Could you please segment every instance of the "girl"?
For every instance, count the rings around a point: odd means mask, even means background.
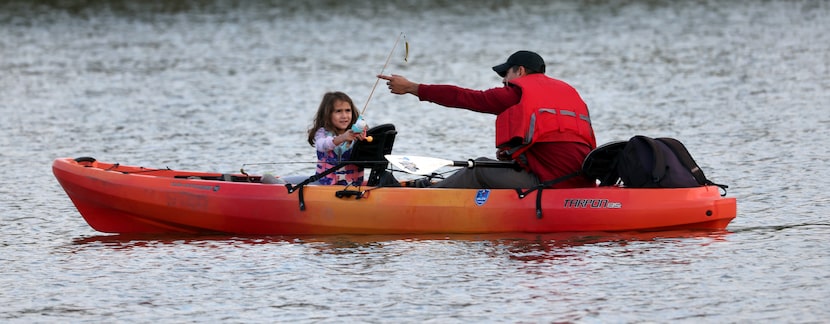
[[[354,144],[354,140],[365,140],[365,131],[357,134],[350,129],[359,116],[359,112],[350,97],[342,92],[329,92],[324,95],[314,119],[314,124],[308,131],[308,143],[316,148],[318,160],[316,174],[319,174],[343,161],[349,160]],[[363,170],[354,165],[348,165],[318,180],[320,184],[329,185],[361,185],[363,181]]]

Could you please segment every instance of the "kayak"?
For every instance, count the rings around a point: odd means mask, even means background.
[[[722,197],[718,186],[704,186],[689,188],[626,188],[622,186],[601,186],[589,188],[536,190],[531,192],[513,189],[457,189],[370,185],[355,187],[307,184],[263,183],[262,176],[239,173],[230,174],[150,168],[103,162],[88,157],[55,159],[52,166],[54,175],[86,222],[96,231],[121,234],[140,233],[236,234],[267,235],[346,234],[445,234],[604,232],[687,230],[723,230],[736,216],[736,198]]]

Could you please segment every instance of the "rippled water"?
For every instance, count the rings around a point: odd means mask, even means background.
[[[826,301],[830,298],[830,200],[824,188],[830,154],[830,5],[823,1],[746,1],[723,2],[603,1],[526,2],[480,1],[241,2],[207,1],[145,3],[125,1],[1,2],[0,9],[0,163],[3,171],[0,206],[0,319],[9,322],[482,322],[825,322],[830,316]],[[403,31],[410,43],[409,63],[398,49],[386,70],[426,83],[452,83],[482,89],[499,85],[500,79],[489,69],[517,49],[534,49],[548,60],[548,74],[571,82],[589,103],[599,143],[639,134],[676,137],[686,144],[711,179],[730,185],[729,194],[738,198],[738,216],[725,232],[599,233],[533,235],[266,237],[160,237],[104,235],[87,226],[51,174],[50,163],[57,157],[93,156],[102,160],[156,167],[228,171],[246,163],[281,162],[246,166],[254,172],[293,173],[311,172],[312,164],[314,156],[303,135],[324,91],[345,90],[362,108],[397,36]],[[419,102],[416,98],[392,96],[380,86],[364,113],[371,124],[394,122],[399,131],[395,152],[458,159],[492,155],[493,117]]]

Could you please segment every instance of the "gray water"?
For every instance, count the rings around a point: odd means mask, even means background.
[[[0,322],[535,322],[619,323],[624,322],[783,322],[816,323],[830,321],[830,208],[826,186],[830,141],[830,3],[823,1],[527,1],[437,1],[278,1],[266,2],[198,1],[180,2],[106,1],[0,2],[0,192]],[[400,44],[384,73],[403,74],[415,82],[450,83],[481,90],[501,84],[490,68],[518,49],[535,50],[548,60],[548,74],[574,84],[589,104],[599,143],[628,138],[636,134],[676,137],[686,144],[710,179],[730,186],[728,194],[738,199],[738,217],[721,232],[605,233],[401,236],[221,237],[118,236],[95,232],[85,223],[50,173],[54,158],[88,156],[124,164],[226,172],[244,167],[254,173],[297,174],[313,172],[313,150],[305,141],[305,132],[324,91],[347,91],[362,109],[399,33],[404,33],[411,47],[407,63]],[[493,155],[493,117],[419,102],[416,98],[391,95],[380,85],[364,112],[370,124],[397,124],[396,153],[459,159]]]

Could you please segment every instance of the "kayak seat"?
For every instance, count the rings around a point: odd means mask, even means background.
[[[372,136],[372,141],[356,141],[350,160],[355,162],[351,163],[363,169],[370,169],[369,175],[367,179],[367,185],[372,186],[377,186],[383,182],[388,177],[386,169],[388,168],[388,162],[384,156],[392,153],[394,142],[397,132],[393,124],[381,124],[367,130],[367,136]]]
[[[619,174],[617,170],[618,159],[628,141],[614,141],[600,146],[591,151],[586,157],[582,165],[582,174],[590,179],[598,181],[600,186],[612,186],[617,184],[620,178]]]

